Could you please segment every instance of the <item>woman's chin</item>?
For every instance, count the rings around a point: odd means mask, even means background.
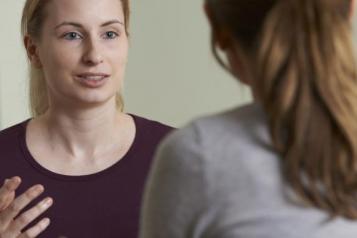
[[[87,109],[91,108],[100,107],[110,104],[115,104],[116,100],[115,99],[116,94],[112,95],[85,95],[73,97],[67,105],[67,107],[70,107],[82,109]]]

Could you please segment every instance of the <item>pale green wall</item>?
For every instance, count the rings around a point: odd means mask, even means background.
[[[128,110],[175,125],[181,125],[194,117],[204,114],[219,111],[250,99],[250,94],[232,78],[217,65],[210,52],[209,28],[204,15],[201,0],[133,0],[132,31],[131,52],[125,88]]]
[[[28,117],[27,109],[26,84],[26,60],[25,55],[23,52],[22,41],[20,38],[20,19],[23,2],[23,0],[0,0],[0,70],[0,126],[2,128],[23,120]]]

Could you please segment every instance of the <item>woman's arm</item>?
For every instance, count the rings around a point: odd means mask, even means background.
[[[141,226],[141,238],[176,238],[199,237],[205,227],[204,220],[200,217],[204,215],[207,204],[205,200],[205,191],[206,187],[204,179],[199,139],[195,130],[186,128],[186,130],[175,132],[164,141],[159,149],[147,184],[142,211]]]

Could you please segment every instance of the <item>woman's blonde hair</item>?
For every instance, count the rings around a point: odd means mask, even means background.
[[[49,0],[26,0],[22,15],[21,28],[22,37],[29,36],[35,39],[39,39],[44,21],[46,17],[45,7]],[[46,82],[43,73],[41,69],[34,67],[29,61],[29,71],[30,83],[29,88],[30,106],[30,110],[33,117],[41,115],[45,113],[49,107],[49,102]],[[129,21],[130,13],[129,0],[120,0],[123,8],[126,34],[129,36],[128,27],[129,29]],[[116,103],[118,110],[122,111],[124,106],[123,97],[119,91],[116,96]]]
[[[220,63],[225,66],[216,51],[216,31],[220,29],[228,29],[238,44],[251,56],[256,67],[252,87],[268,116],[270,129],[275,149],[281,154],[283,174],[291,187],[305,203],[324,210],[333,216],[337,215],[352,219],[357,219],[357,81],[356,64],[352,42],[350,15],[351,7],[351,0],[205,0],[212,14],[212,23],[213,27],[212,40],[213,51]]]

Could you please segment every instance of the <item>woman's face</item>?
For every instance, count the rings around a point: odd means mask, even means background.
[[[128,48],[128,39],[125,30],[123,9],[119,0],[51,0],[45,8],[46,16],[40,38],[36,43],[36,50],[47,84],[50,103],[63,104],[67,106],[74,105],[80,105],[84,106],[102,104],[111,100],[115,100],[115,96],[122,83],[127,60]]]

